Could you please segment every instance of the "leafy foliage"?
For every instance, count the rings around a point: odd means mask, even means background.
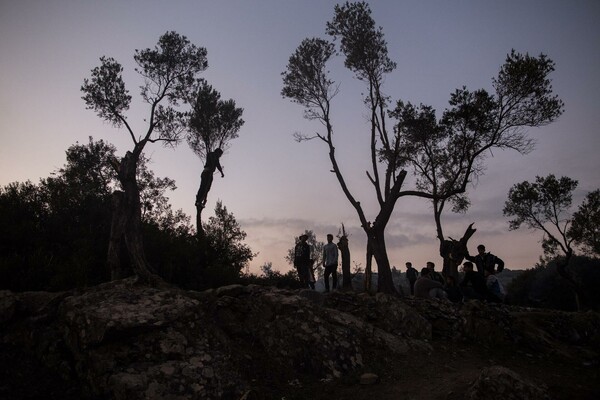
[[[534,184],[527,181],[516,184],[510,189],[503,212],[505,216],[514,217],[509,223],[511,230],[519,229],[523,224],[530,229],[541,230],[544,234],[542,244],[545,254],[556,255],[559,248],[565,255],[570,251],[573,238],[568,232],[570,221],[568,212],[572,204],[572,192],[577,186],[578,182],[568,177],[557,178],[551,174],[546,177],[536,177]]]
[[[283,274],[279,271],[273,269],[273,263],[269,262],[260,267],[261,271],[261,274],[246,273],[241,276],[240,282],[244,284],[256,284],[268,286],[274,286],[280,288],[293,289],[297,289],[301,288],[299,279],[295,270],[291,270]]]
[[[36,185],[30,182],[10,184],[0,189],[0,288],[18,291],[33,290],[64,290],[76,287],[91,286],[111,279],[106,264],[106,251],[110,233],[111,193],[120,183],[110,165],[115,156],[115,147],[101,140],[95,141],[90,137],[88,145],[76,144],[67,149],[67,164],[51,176]],[[146,254],[157,274],[167,281],[188,289],[200,289],[238,282],[242,271],[254,255],[248,246],[243,243],[246,235],[230,212],[219,202],[215,210],[216,215],[205,224],[206,240],[204,251],[200,254],[198,240],[187,216],[180,210],[174,211],[164,193],[175,188],[175,182],[167,178],[156,178],[148,166],[148,160],[142,157],[138,174],[144,211],[143,228]]]
[[[525,154],[533,149],[533,141],[526,137],[524,128],[549,124],[562,114],[563,103],[552,91],[549,75],[554,69],[554,63],[545,55],[534,57],[511,51],[492,84],[496,94],[490,94],[485,90],[470,91],[464,87],[450,95],[449,106],[438,122],[434,108],[426,105],[415,106],[399,99],[394,109],[390,109],[390,98],[383,91],[385,76],[396,68],[396,63],[390,59],[382,28],[375,25],[368,2],[363,1],[335,6],[334,17],[327,24],[326,33],[333,38],[334,44],[320,38],[304,39],[289,59],[286,69],[282,74],[283,84],[282,95],[303,106],[305,118],[319,121],[325,130],[312,136],[294,134],[298,142],[317,138],[327,144],[332,168],[347,199],[355,209],[368,239],[367,254],[373,254],[378,264],[380,290],[394,292],[389,262],[385,246],[385,229],[391,217],[398,199],[404,196],[415,196],[432,200],[438,239],[444,243],[441,216],[447,202],[451,203],[453,211],[464,212],[468,207],[467,186],[483,174],[485,159],[491,149],[513,149]],[[363,101],[367,109],[371,167],[366,174],[374,189],[380,210],[373,221],[368,221],[361,203],[349,189],[337,159],[333,136],[334,131],[330,105],[340,88],[330,76],[326,65],[336,53],[335,42],[339,43],[339,53],[345,57],[345,65],[366,87]],[[416,176],[415,188],[402,189],[408,169]]]
[[[567,283],[557,272],[558,259],[554,259],[547,262],[540,262],[536,267],[524,271],[512,280],[507,289],[511,304],[532,307],[540,307],[571,311],[577,311],[577,306],[570,287]],[[590,308],[598,310],[600,306],[600,296],[597,289],[600,284],[600,260],[581,256],[575,256],[571,259],[570,266],[573,275],[580,284],[590,303]]]
[[[247,235],[241,228],[234,215],[228,211],[219,200],[215,207],[215,216],[210,218],[204,225],[205,238],[201,241],[204,260],[201,264],[202,272],[202,286],[215,287],[236,282],[249,261],[253,259],[255,255],[247,245],[243,243]]]
[[[323,248],[325,243],[316,239],[316,234],[311,230],[305,230],[303,234],[308,236],[307,243],[309,245],[311,252],[311,258],[313,261],[313,266],[317,273],[317,277],[322,277],[324,272],[322,254],[323,256]],[[300,242],[300,235],[294,238],[294,245],[288,249],[285,259],[291,266],[293,266],[294,260],[295,248],[296,244]]]
[[[241,118],[243,112],[243,108],[237,108],[234,99],[225,100],[221,100],[221,94],[203,81],[199,83],[195,98],[192,102],[193,107],[189,123],[187,138],[188,143],[192,149],[201,159],[205,159],[207,154],[217,148],[221,148],[224,152],[228,146],[230,141],[238,137],[238,133],[245,121]]]
[[[600,256],[600,188],[589,193],[578,209],[573,215],[572,219],[572,223],[568,233],[582,248],[586,253]]]

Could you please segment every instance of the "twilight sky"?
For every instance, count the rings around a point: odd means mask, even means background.
[[[225,99],[233,98],[244,111],[245,126],[221,160],[226,178],[216,175],[208,201],[209,211],[220,198],[248,234],[246,242],[258,255],[251,265],[251,271],[270,260],[278,270],[289,270],[284,258],[297,235],[311,228],[323,242],[327,233],[336,234],[342,222],[349,231],[353,262],[365,266],[365,238],[355,213],[330,170],[327,148],[322,141],[295,143],[293,132],[312,133],[322,128],[317,122],[304,120],[302,108],[281,97],[282,75],[290,55],[305,37],[322,37],[337,0],[196,0],[156,1],[0,0],[0,186],[16,181],[38,181],[65,164],[65,150],[76,142],[87,143],[89,136],[115,144],[120,156],[133,147],[125,130],[115,129],[85,108],[79,88],[103,55],[114,57],[124,66],[124,80],[134,99],[127,119],[141,135],[149,108],[139,98],[140,77],[134,72],[133,50],[154,47],[160,35],[171,29],[189,38],[193,44],[207,48],[209,67],[203,75]],[[508,269],[531,268],[541,255],[540,232],[510,231],[502,210],[509,188],[515,183],[551,173],[580,180],[574,203],[578,205],[586,193],[600,186],[600,111],[600,2],[596,0],[435,0],[374,1],[370,2],[376,24],[383,27],[390,58],[399,65],[386,79],[385,91],[394,101],[401,100],[433,105],[440,116],[454,88],[491,89],[491,82],[511,49],[536,55],[543,52],[556,62],[556,71],[551,75],[554,90],[565,103],[565,113],[552,125],[528,131],[538,144],[529,156],[497,151],[488,157],[486,173],[469,192],[473,204],[466,214],[443,216],[445,235],[459,239],[470,222],[478,229],[470,243],[471,253],[480,242],[504,260]],[[342,172],[371,221],[378,212],[374,192],[364,172],[368,168],[369,136],[361,94],[362,87],[345,68],[341,57],[330,63],[331,78],[340,84],[340,92],[333,102],[336,151]],[[401,198],[386,233],[391,265],[402,266],[408,261],[421,268],[429,259],[441,266],[431,207],[427,201]],[[201,162],[183,142],[175,151],[154,144],[145,148],[157,176],[175,179],[178,189],[169,195],[173,206],[195,216],[194,198],[200,182]],[[410,188],[414,181],[408,178],[404,188]]]

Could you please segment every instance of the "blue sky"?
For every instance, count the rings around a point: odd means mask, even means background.
[[[173,29],[208,50],[209,69],[203,75],[226,99],[233,98],[244,111],[245,126],[222,159],[226,177],[216,176],[209,198],[209,208],[220,198],[248,234],[247,243],[258,255],[251,268],[270,260],[276,269],[289,270],[284,258],[296,235],[311,228],[323,242],[327,233],[336,234],[342,222],[349,229],[353,260],[364,266],[364,237],[355,214],[330,170],[327,150],[321,142],[294,143],[293,132],[310,133],[320,129],[319,123],[303,120],[301,107],[281,97],[281,75],[289,57],[304,37],[325,37],[325,23],[332,18],[335,1],[313,0],[134,1],[2,0],[0,6],[0,185],[46,177],[65,163],[65,150],[75,142],[86,143],[88,136],[114,143],[121,155],[132,147],[128,134],[100,120],[81,100],[80,86],[101,55],[112,56],[124,65],[124,80],[134,99],[128,118],[134,128],[142,132],[148,109],[137,95],[141,80],[134,71],[133,50],[153,47],[160,35]],[[600,2],[592,0],[437,1],[370,1],[374,19],[384,30],[390,56],[399,66],[386,79],[385,91],[393,99],[433,105],[441,114],[452,91],[464,85],[471,89],[491,89],[491,82],[511,48],[536,55],[543,52],[557,63],[552,77],[554,90],[565,101],[565,112],[556,123],[528,132],[538,142],[534,152],[524,157],[513,152],[495,152],[488,157],[486,174],[470,190],[472,206],[466,215],[444,215],[445,235],[458,238],[472,221],[478,230],[472,239],[471,248],[482,242],[505,261],[508,268],[530,268],[541,255],[540,234],[524,231],[510,232],[501,211],[508,191],[513,184],[551,173],[580,180],[575,203],[591,190],[599,187],[600,105]],[[343,60],[337,59],[331,63],[331,77],[341,85],[333,106],[336,147],[342,171],[371,220],[378,212],[373,191],[364,172],[368,166],[368,132],[361,96],[362,87],[343,66]],[[392,265],[403,266],[407,260],[420,267],[429,259],[440,265],[432,213],[427,201],[401,198],[388,228],[387,244]],[[174,151],[154,145],[146,149],[156,175],[174,178],[179,189],[169,195],[174,206],[194,216],[194,197],[198,188],[202,163],[184,143]]]

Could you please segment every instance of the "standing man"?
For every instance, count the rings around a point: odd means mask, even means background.
[[[302,288],[307,288],[309,285],[309,280],[310,266],[312,262],[310,256],[310,247],[307,242],[308,237],[306,234],[302,234],[299,238],[299,241],[296,245],[294,251],[294,266],[297,270],[298,275],[300,283]]]
[[[478,255],[474,256],[466,255],[465,258],[470,261],[474,263],[477,269],[477,272],[484,276],[484,270],[489,270],[493,274],[496,272],[501,272],[504,268],[504,263],[501,259],[489,252],[486,253],[486,249],[484,244],[477,245]]]
[[[225,177],[219,160],[223,152],[219,147],[217,149],[207,154],[206,161],[204,168],[201,174],[201,180],[200,187],[197,193],[195,205],[200,208],[204,208],[207,200],[208,193],[211,187],[213,179],[213,175],[216,169],[218,169],[222,177]]]
[[[407,271],[406,272],[406,276],[409,282],[410,290],[410,294],[414,296],[414,286],[416,281],[418,277],[418,271],[414,268],[412,267],[412,263],[410,262],[406,262],[406,267]]]
[[[327,238],[327,244],[324,245],[323,250],[324,281],[325,287],[325,291],[329,293],[329,275],[332,275],[333,281],[333,289],[337,289],[337,276],[338,254],[338,250],[337,246],[333,242],[333,235],[328,233]]]

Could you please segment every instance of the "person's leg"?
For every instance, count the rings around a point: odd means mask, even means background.
[[[329,275],[331,274],[331,270],[326,266],[324,272],[324,279],[325,291],[328,292],[329,292],[330,289],[329,284]]]
[[[333,282],[332,283],[332,287],[333,289],[337,289],[337,266],[333,266],[332,269],[332,278]]]
[[[212,183],[213,177],[212,173],[210,174],[203,172],[201,176],[201,183],[196,198],[196,205],[202,206],[203,208],[206,203],[208,193],[210,189]]]
[[[443,289],[439,288],[434,288],[429,291],[429,297],[432,298],[443,299],[447,299],[447,294]]]

